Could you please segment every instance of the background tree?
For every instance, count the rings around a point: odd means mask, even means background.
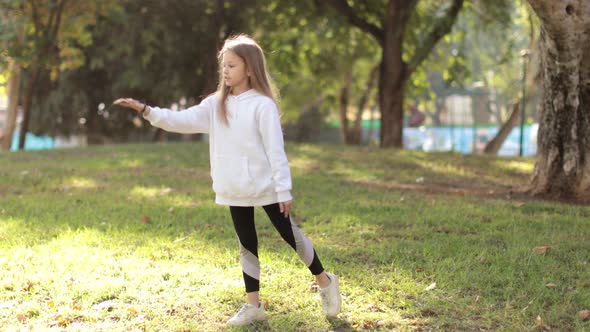
[[[538,138],[537,159],[534,170],[531,189],[533,194],[550,196],[569,199],[590,200],[590,122],[590,67],[590,23],[590,2],[582,0],[563,1],[541,0],[528,0],[541,22],[541,37],[539,43],[539,49],[542,69],[543,91]]]
[[[74,42],[85,44],[89,43],[89,35],[85,30],[87,26],[92,24],[97,12],[103,11],[117,3],[113,0],[105,0],[89,2],[81,2],[64,0],[39,1],[35,0],[9,0],[2,3],[2,9],[8,17],[22,17],[22,21],[25,26],[25,36],[22,45],[17,42],[19,34],[1,33],[1,38],[9,38],[6,42],[12,46],[8,48],[10,57],[26,70],[26,82],[23,97],[23,118],[20,130],[19,149],[23,149],[31,117],[31,109],[34,97],[38,94],[47,95],[48,89],[40,93],[38,87],[55,85],[56,78],[60,70],[78,66],[81,62],[80,53],[70,46]]]
[[[4,3],[0,8],[0,43],[2,51],[0,55],[0,68],[7,67],[6,74],[8,75],[7,84],[7,89],[8,103],[3,135],[0,139],[0,150],[9,151],[12,145],[13,136],[16,126],[18,108],[20,93],[22,68],[15,60],[7,55],[7,51],[10,47],[15,48],[23,47],[25,31],[22,20],[22,16],[11,16],[7,13],[12,12],[5,9],[14,4]]]
[[[281,107],[286,125],[286,134],[290,139],[307,140],[317,139],[322,130],[326,129],[326,121],[340,121],[341,141],[350,144],[360,144],[360,138],[362,113],[374,98],[371,93],[374,80],[370,80],[371,72],[378,60],[379,47],[373,39],[352,26],[342,17],[329,17],[321,7],[319,12],[316,2],[310,0],[300,1],[272,0],[262,4],[257,14],[254,35],[261,43],[266,51],[270,69],[281,92]]]
[[[180,108],[194,104],[215,90],[218,79],[217,53],[223,40],[231,34],[239,32],[250,24],[249,11],[253,10],[253,1],[194,1],[182,0],[171,2],[153,0],[145,1],[128,1],[107,13],[97,15],[96,24],[87,28],[93,40],[91,44],[77,46],[84,56],[84,62],[80,67],[62,73],[59,87],[53,90],[43,105],[45,111],[35,113],[44,116],[34,122],[45,124],[37,128],[39,132],[71,134],[75,133],[87,135],[90,144],[112,141],[124,141],[130,138],[138,139],[154,129],[154,139],[163,139],[165,135],[163,131],[142,126],[142,121],[135,115],[127,112],[109,108],[111,101],[121,96],[131,96],[138,99],[145,99],[149,104],[169,107],[174,104]]]
[[[378,88],[381,119],[380,141],[382,147],[402,147],[403,117],[403,106],[406,84],[410,77],[428,56],[436,43],[451,30],[457,16],[463,5],[464,0],[454,0],[446,2],[433,11],[437,14],[430,17],[429,24],[424,23],[421,31],[411,29],[408,24],[420,1],[416,0],[407,1],[403,0],[375,1],[358,1],[351,4],[345,0],[330,0],[326,2],[347,18],[351,24],[356,26],[374,37],[381,47],[381,59]],[[407,34],[417,33],[413,40],[418,41],[415,45],[407,43]]]

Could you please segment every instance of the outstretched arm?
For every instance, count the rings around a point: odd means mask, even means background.
[[[209,131],[211,112],[214,106],[214,101],[211,95],[199,104],[182,111],[173,111],[169,109],[149,106],[130,98],[123,98],[116,100],[113,104],[131,108],[138,112],[154,126],[161,128],[167,131],[190,134],[195,133],[208,133]]]

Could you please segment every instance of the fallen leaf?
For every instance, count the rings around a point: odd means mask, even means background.
[[[425,288],[425,291],[429,291],[436,288],[436,282],[433,283],[429,285],[429,286]]]
[[[110,300],[106,300],[106,301],[101,302],[93,306],[92,305],[92,309],[97,310],[106,309],[110,311],[114,307],[116,303],[114,301]]]
[[[423,272],[424,270],[424,268],[422,267],[417,267],[415,268],[416,272]]]
[[[81,310],[81,306],[78,302],[74,302],[72,305],[72,308],[75,310]]]
[[[179,238],[174,241],[174,243],[182,242],[183,241],[187,239],[188,238],[186,235],[185,237]]]
[[[22,322],[26,320],[26,315],[22,313],[17,313],[16,316],[17,320],[21,321]]]
[[[68,325],[69,321],[70,320],[60,314],[59,314],[54,317],[54,320],[51,321],[47,324],[51,327],[58,326],[64,326]]]
[[[581,320],[585,321],[589,319],[590,317],[590,310],[582,310],[578,312],[578,316]]]
[[[538,315],[535,320],[536,326],[539,329],[546,330],[546,331],[550,329],[545,325],[545,324],[542,319],[540,315]]]
[[[539,247],[534,247],[533,250],[534,252],[542,254],[545,254],[551,251],[551,247],[549,246],[541,246]]]
[[[15,301],[5,301],[0,303],[0,309],[4,309],[12,307],[17,305],[17,302]]]
[[[161,195],[165,195],[171,192],[172,190],[171,188],[167,187],[162,189],[161,189],[159,194]]]
[[[363,328],[366,329],[372,329],[376,326],[374,326],[374,322],[372,321],[365,321],[363,325]]]
[[[549,283],[545,285],[547,286],[545,287],[553,289],[557,287],[557,285],[553,283]]]
[[[128,312],[132,314],[135,314],[139,311],[134,307],[129,307],[127,310]]]
[[[22,286],[22,290],[27,292],[31,291],[35,284],[36,283],[30,282],[32,281],[27,281],[23,287]]]
[[[382,309],[378,303],[370,303],[367,305],[369,310],[377,311],[380,312],[384,312],[384,310]]]
[[[52,300],[53,301],[49,301],[47,304],[50,309],[54,307],[55,305],[54,301]]]
[[[533,302],[534,301],[529,301],[531,302],[528,302],[527,306],[525,306],[522,310],[523,312],[527,310]]]

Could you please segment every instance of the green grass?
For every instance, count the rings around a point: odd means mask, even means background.
[[[338,320],[323,318],[318,297],[310,285],[313,279],[290,247],[281,239],[260,208],[256,213],[262,269],[261,292],[271,319],[247,328],[226,329],[225,321],[238,310],[245,299],[238,258],[238,246],[227,207],[215,206],[208,166],[208,146],[204,144],[124,145],[0,155],[0,327],[7,331],[327,331],[369,330],[524,331],[538,328],[538,315],[546,327],[560,331],[590,331],[590,322],[577,318],[578,311],[590,308],[590,208],[524,199],[515,200],[511,193],[526,185],[534,160],[333,146],[287,144],[294,180],[295,216],[314,245],[325,267],[340,276],[344,305]],[[543,255],[532,251],[537,246],[552,246],[551,251]],[[108,300],[109,308],[93,307]],[[435,282],[435,289],[424,290]]]

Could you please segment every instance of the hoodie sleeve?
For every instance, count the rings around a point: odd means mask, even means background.
[[[278,196],[279,202],[283,202],[292,200],[291,192],[292,184],[290,170],[287,157],[284,148],[284,141],[277,107],[274,102],[263,103],[263,105],[259,111],[258,125],[264,146],[265,151],[271,165],[273,178],[276,185],[275,190]]]
[[[209,133],[210,118],[215,104],[212,96],[206,98],[199,104],[181,111],[173,111],[169,109],[155,107],[151,107],[148,115],[144,116],[153,126],[161,128],[167,131],[187,134],[198,133]]]

